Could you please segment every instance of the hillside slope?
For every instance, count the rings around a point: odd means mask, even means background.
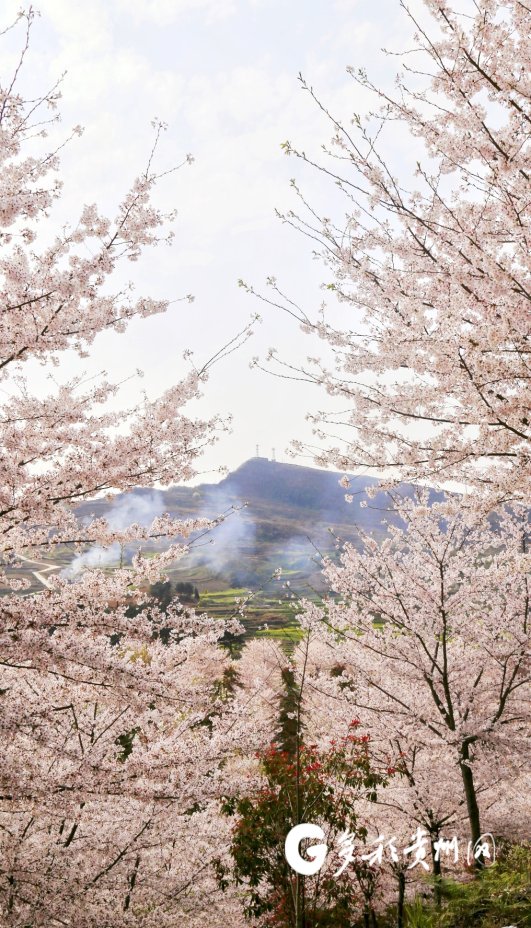
[[[380,537],[386,532],[385,521],[394,521],[388,496],[380,491],[371,501],[365,491],[379,482],[366,476],[352,476],[349,492],[354,498],[350,504],[345,499],[345,491],[339,484],[340,474],[256,457],[247,461],[217,484],[203,484],[196,487],[172,486],[164,490],[138,488],[126,494],[119,494],[111,500],[99,499],[81,504],[77,509],[80,518],[105,517],[116,530],[135,521],[148,526],[154,517],[166,512],[177,518],[202,517],[214,518],[221,513],[228,513],[227,519],[208,536],[197,541],[192,552],[168,572],[172,580],[192,580],[202,592],[244,587],[256,589],[266,584],[276,568],[282,567],[299,593],[303,594],[322,587],[318,562],[320,554],[335,556],[339,541],[355,541],[361,527]],[[122,556],[127,563],[136,549],[132,545],[122,552],[116,548],[109,551],[93,548],[79,553],[62,546],[43,562],[72,573],[89,566],[114,566]],[[28,562],[23,570],[32,580],[32,589],[41,589],[47,575],[44,569]],[[410,495],[413,487],[404,485],[400,493]],[[161,549],[152,544],[146,551]]]
[[[369,477],[351,477],[352,504],[345,501],[345,491],[339,484],[340,474],[292,464],[277,463],[264,458],[254,458],[247,461],[217,484],[204,484],[194,488],[177,486],[161,491],[139,489],[116,497],[112,502],[99,501],[79,507],[79,513],[104,515],[117,525],[133,518],[145,524],[156,515],[166,511],[175,517],[214,517],[234,509],[223,524],[171,573],[178,577],[192,573],[196,579],[232,587],[261,585],[277,566],[294,571],[301,578],[317,582],[319,572],[314,562],[317,552],[333,554],[337,539],[355,541],[360,527],[379,535],[385,532],[385,519],[393,519],[388,496],[379,492],[373,500],[368,499],[365,489],[378,483]],[[411,494],[412,487],[403,487],[401,492]]]

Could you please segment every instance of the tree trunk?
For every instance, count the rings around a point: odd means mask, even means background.
[[[304,928],[303,920],[304,916],[302,902],[302,884],[303,878],[297,873],[295,880],[296,880],[295,897],[295,928]]]
[[[434,879],[434,899],[437,906],[440,906],[441,902],[441,888],[440,886],[442,874],[440,855],[436,855],[436,851],[434,845],[435,841],[439,838],[439,832],[432,833],[431,836],[432,867]]]
[[[470,759],[469,742],[463,742],[461,749],[461,756],[460,765],[466,800],[472,843],[474,846],[481,836],[480,816],[472,770],[466,763]],[[484,865],[483,857],[481,856],[474,861],[477,868],[481,869]]]
[[[397,912],[397,928],[403,928],[404,907],[405,895],[405,875],[403,871],[398,872],[398,889]]]

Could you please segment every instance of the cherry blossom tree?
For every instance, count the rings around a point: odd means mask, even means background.
[[[415,30],[417,55],[409,50],[394,93],[374,85],[365,71],[348,68],[356,89],[373,97],[376,106],[365,118],[354,113],[350,126],[337,121],[302,77],[302,85],[329,118],[335,132],[326,159],[319,160],[286,141],[284,151],[328,176],[344,196],[347,214],[336,220],[320,215],[293,181],[303,204],[300,211],[283,214],[283,220],[310,236],[330,275],[324,286],[335,293],[345,308],[343,327],[331,320],[325,307],[317,322],[283,296],[273,277],[269,279],[274,294],[266,299],[297,317],[306,331],[316,333],[333,349],[335,361],[306,367],[302,375],[341,399],[341,413],[315,413],[316,432],[326,444],[326,450],[311,449],[317,462],[347,471],[362,467],[397,480],[422,479],[432,485],[454,480],[488,496],[489,502],[529,498],[530,454],[529,379],[530,260],[529,151],[531,120],[531,10],[520,0],[480,0],[455,5],[448,0],[424,0],[425,18],[400,1]],[[390,154],[395,136],[404,131],[410,137],[411,163],[397,163]],[[331,424],[347,426],[345,443],[330,442]],[[297,376],[290,366],[277,368],[281,375]]]
[[[185,413],[184,406],[199,395],[210,365],[183,369],[182,380],[157,399],[146,399],[139,407],[115,409],[120,386],[107,377],[92,380],[82,374],[61,382],[61,358],[66,350],[85,358],[99,332],[125,332],[130,320],[167,311],[169,302],[136,296],[131,286],[113,289],[112,281],[120,266],[138,260],[145,249],[171,240],[166,224],[173,217],[153,206],[152,193],[162,175],[153,168],[163,125],[155,123],[155,141],[146,168],[123,197],[114,220],[104,217],[94,205],[83,206],[73,225],[57,228],[53,212],[61,193],[58,150],[48,150],[47,132],[56,120],[58,88],[28,100],[17,88],[27,54],[34,12],[21,13],[13,28],[26,28],[22,52],[15,71],[0,88],[0,282],[2,305],[0,509],[2,584],[0,639],[0,845],[0,908],[4,925],[144,926],[204,923],[203,908],[216,886],[205,849],[225,823],[214,815],[228,756],[245,748],[234,739],[237,696],[228,685],[233,675],[229,655],[217,645],[226,631],[241,631],[239,620],[217,621],[175,602],[164,612],[141,591],[163,577],[168,564],[185,552],[192,538],[212,528],[213,522],[158,517],[150,526],[133,525],[115,532],[104,518],[78,519],[75,505],[99,495],[190,479],[200,452],[226,424],[217,419],[197,420]],[[90,569],[72,578],[49,576],[45,591],[32,594],[15,570],[19,565],[65,546],[141,543],[165,538],[168,550],[154,557],[137,556],[112,573]],[[54,371],[48,393],[31,387],[37,364]],[[237,924],[238,906],[220,895],[220,918]],[[271,736],[262,732],[258,711],[250,742],[255,749]],[[239,345],[238,336],[214,360]],[[167,630],[168,644],[158,634],[162,626]]]
[[[530,663],[528,559],[528,526],[525,511],[499,520],[497,524],[484,528],[482,518],[471,527],[468,513],[449,514],[443,502],[427,507],[426,500],[394,499],[403,526],[389,526],[388,538],[378,544],[370,535],[360,534],[361,549],[346,545],[338,563],[325,561],[325,574],[334,593],[324,607],[307,603],[302,625],[323,631],[334,649],[343,693],[353,706],[371,719],[382,743],[402,754],[410,799],[405,808],[435,836],[445,822],[459,820],[459,810],[465,803],[472,842],[481,837],[481,809],[486,813],[490,804],[482,795],[499,781],[505,791],[516,788],[529,762],[526,733],[529,723]]]
[[[406,778],[393,783],[393,807],[420,822],[434,838],[443,822],[457,821],[465,805],[472,838],[480,836],[480,814],[508,834],[510,796],[518,807],[526,755],[523,733],[529,723],[528,541],[529,455],[529,181],[531,10],[519,0],[481,0],[457,5],[445,0],[424,0],[422,12],[401,3],[415,30],[415,50],[409,49],[395,92],[376,86],[364,71],[348,68],[363,101],[371,96],[375,104],[365,117],[355,113],[349,126],[336,119],[301,75],[301,84],[333,126],[332,145],[318,158],[286,141],[284,152],[331,179],[346,205],[346,216],[317,210],[294,179],[293,186],[302,206],[280,218],[310,237],[329,274],[322,287],[338,297],[344,323],[324,304],[316,321],[287,297],[270,277],[270,295],[260,297],[298,319],[304,331],[318,335],[331,351],[324,360],[312,359],[300,370],[270,352],[270,368],[283,377],[304,377],[341,401],[341,412],[316,412],[311,416],[321,447],[308,447],[317,463],[347,471],[375,472],[390,488],[406,480],[450,489],[454,480],[472,497],[471,505],[450,496],[430,513],[428,499],[413,508],[396,499],[402,522],[381,545],[361,532],[359,549],[347,545],[339,565],[327,561],[325,572],[334,594],[324,609],[307,602],[303,625],[325,624],[353,706],[368,717],[382,748],[401,747]],[[410,143],[411,163],[395,159],[390,145],[404,130]],[[495,779],[504,784],[496,796]]]
[[[4,739],[0,822],[2,826],[2,911],[8,925],[74,924],[84,926],[141,924],[171,926],[178,920],[192,928],[205,922],[206,912],[239,925],[242,911],[238,892],[220,893],[215,878],[215,862],[227,858],[231,837],[229,824],[220,811],[220,803],[235,793],[243,795],[259,781],[255,753],[271,740],[275,722],[279,675],[259,642],[249,644],[235,663],[216,644],[218,632],[214,629],[210,646],[206,638],[207,618],[196,617],[194,635],[189,617],[183,624],[185,635],[166,646],[156,645],[149,634],[141,650],[107,656],[107,662],[86,683],[58,680],[52,664],[49,676],[11,671],[4,679],[10,686],[3,727],[11,732],[11,740]],[[128,692],[123,689],[122,677],[127,676]],[[39,710],[33,690],[41,697]],[[169,616],[177,627],[178,616]]]
[[[461,872],[468,848],[462,837],[466,829],[466,804],[460,788],[459,771],[449,764],[445,745],[430,745],[429,751],[416,741],[407,740],[407,732],[392,713],[382,712],[377,715],[356,704],[356,677],[348,655],[330,635],[320,635],[320,627],[312,626],[306,632],[307,652],[302,646],[295,650],[293,661],[298,673],[305,667],[305,704],[304,721],[306,738],[321,747],[341,742],[351,734],[369,733],[371,757],[379,769],[389,774],[385,788],[379,790],[374,803],[358,799],[356,810],[367,831],[365,842],[356,848],[356,860],[353,870],[369,910],[396,907],[398,925],[402,924],[405,899],[426,888],[422,880],[430,870],[437,890],[437,878],[452,871]],[[422,834],[419,859],[403,853],[416,839],[418,828]],[[454,835],[461,838],[456,862]],[[438,847],[438,841],[449,841]]]

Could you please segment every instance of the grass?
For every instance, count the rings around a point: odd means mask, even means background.
[[[496,863],[468,882],[460,883],[454,880],[446,880],[441,883],[442,905],[438,907],[421,901],[418,897],[405,907],[405,928],[505,928],[510,925],[519,928],[531,928],[531,844],[527,843],[521,845],[505,846]]]
[[[227,601],[232,601],[238,598],[246,597],[249,591],[245,588],[232,588],[220,590],[208,591],[201,593],[201,602],[207,604],[213,604],[224,603]]]
[[[280,641],[297,643],[299,641],[304,637],[304,631],[299,625],[284,625],[259,629],[256,633],[256,637],[263,637],[280,640]]]

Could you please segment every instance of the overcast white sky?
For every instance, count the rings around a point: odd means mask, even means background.
[[[397,49],[411,47],[411,27],[397,0],[109,0],[39,0],[40,18],[35,25],[24,85],[41,91],[66,70],[63,86],[62,130],[81,122],[86,132],[68,146],[63,158],[64,197],[56,218],[75,220],[84,202],[95,202],[110,215],[135,175],[144,169],[152,141],[151,119],[156,116],[170,124],[157,157],[161,170],[179,162],[188,151],[197,161],[161,182],[158,202],[178,209],[173,248],[147,251],[133,274],[140,293],[173,299],[191,292],[196,296],[194,304],[178,303],[166,315],[134,323],[125,335],[106,334],[97,340],[87,370],[105,369],[120,379],[141,368],[146,376],[127,385],[127,400],[146,388],[152,397],[183,375],[182,350],[189,347],[202,362],[242,327],[255,310],[264,319],[252,341],[213,371],[198,413],[234,414],[233,432],[204,457],[205,471],[222,464],[232,469],[254,454],[257,442],[265,455],[275,446],[279,460],[292,438],[308,439],[310,432],[304,413],[323,407],[324,396],[309,386],[281,382],[248,367],[250,359],[275,345],[286,358],[299,359],[316,350],[286,315],[263,308],[236,286],[239,277],[261,289],[267,275],[275,275],[282,287],[312,315],[323,297],[318,284],[329,278],[320,263],[311,260],[311,244],[275,219],[274,209],[288,210],[296,204],[288,180],[295,176],[310,200],[323,207],[331,191],[317,175],[283,154],[279,144],[287,139],[313,153],[331,137],[330,126],[296,80],[300,70],[333,113],[343,120],[367,106],[346,70],[347,65],[363,66],[381,83],[391,84],[399,62],[382,54],[381,47]],[[20,0],[4,0],[1,7],[4,26],[20,6]],[[394,158],[407,159],[407,140],[397,138]],[[4,53],[0,64],[4,81],[13,59]]]

